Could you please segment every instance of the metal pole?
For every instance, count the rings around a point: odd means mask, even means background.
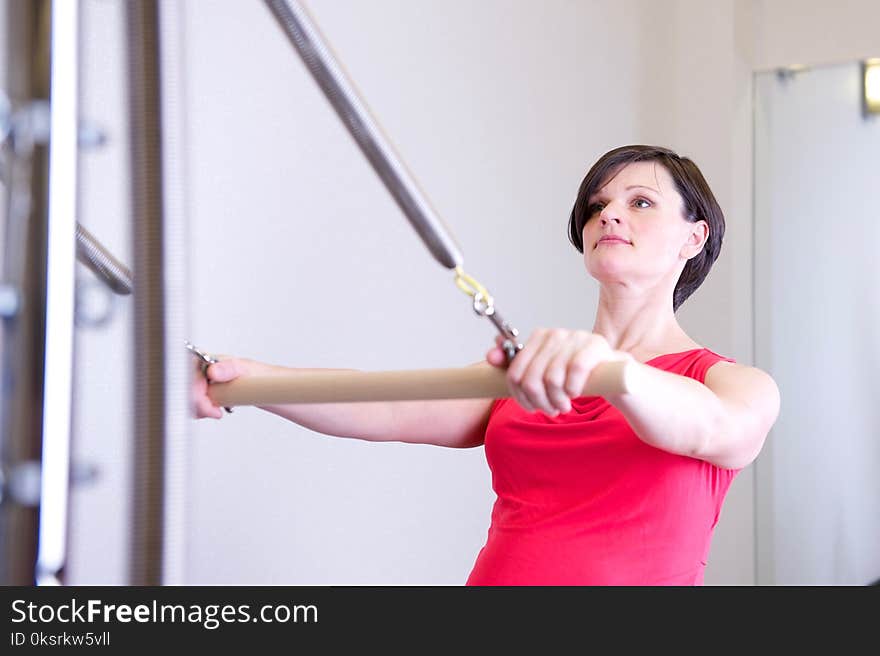
[[[76,230],[76,249],[77,259],[85,265],[116,294],[125,295],[131,294],[132,288],[132,275],[128,267],[121,262],[99,241],[87,230],[77,223]]]
[[[132,213],[134,287],[134,351],[136,355],[134,453],[130,579],[130,585],[160,585],[162,578],[163,505],[164,469],[164,325],[161,319],[162,310],[161,237],[162,188],[158,52],[158,8],[155,0],[140,0],[126,3],[127,25]]]
[[[78,118],[78,3],[67,0],[54,0],[52,4],[51,29],[50,145],[49,154],[46,327],[42,440],[40,519],[37,577],[37,585],[60,585],[66,558],[71,429],[75,290],[74,283],[77,194]]]
[[[34,585],[39,524],[40,457],[42,436],[46,282],[48,152],[39,122],[40,111],[30,111],[49,99],[50,5],[49,0],[6,0],[6,84],[14,119],[2,154],[9,159],[3,259],[3,283],[18,300],[2,320],[2,370],[0,402],[0,477],[2,496],[0,508],[0,583],[7,585]]]
[[[462,256],[453,238],[401,159],[395,152],[387,138],[337,61],[326,42],[304,8],[295,0],[265,0],[266,4],[332,106],[406,217],[437,261],[447,268],[454,269],[462,264]]]
[[[183,98],[177,84],[182,44],[180,6],[172,0],[139,0],[126,3],[128,48],[133,255],[134,348],[137,367],[133,373],[136,399],[130,580],[130,585],[166,585],[183,583],[185,527],[185,481],[188,441],[188,386],[191,361],[182,350],[186,333],[186,224],[183,176]]]
[[[512,359],[523,346],[517,339],[518,332],[502,318],[487,290],[461,269],[463,258],[453,238],[384,134],[332,52],[329,46],[306,11],[297,0],[263,0],[271,12],[329,102],[379,177],[434,258],[445,267],[456,271],[456,284],[473,298],[473,308],[478,315],[487,317],[504,337],[502,347],[508,359]]]

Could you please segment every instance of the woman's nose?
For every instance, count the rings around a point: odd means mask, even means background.
[[[614,203],[610,203],[602,209],[600,216],[600,222],[603,227],[610,222],[615,222],[620,225],[619,211]]]

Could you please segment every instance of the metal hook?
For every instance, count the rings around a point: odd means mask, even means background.
[[[517,338],[519,334],[518,330],[507,323],[497,311],[494,305],[493,297],[478,291],[473,298],[473,306],[475,311],[478,315],[488,317],[501,335],[505,338],[501,346],[507,357],[508,363],[523,348],[523,344],[519,342]]]
[[[464,272],[460,267],[455,267],[455,283],[462,291],[472,297],[474,311],[480,316],[488,317],[496,328],[505,339],[501,346],[510,362],[518,351],[522,350],[523,346],[517,339],[518,331],[505,321],[496,310],[493,297],[489,294],[487,289],[475,279]]]

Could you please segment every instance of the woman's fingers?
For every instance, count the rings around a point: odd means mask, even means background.
[[[199,370],[194,377],[191,392],[191,406],[192,412],[196,418],[203,418],[210,417],[218,419],[222,417],[222,413],[219,408],[213,404],[207,394],[207,382]]]
[[[495,367],[504,368],[507,364],[507,359],[506,355],[501,348],[496,346],[492,348],[487,352],[486,357],[487,362]]]
[[[509,365],[507,378],[512,395],[525,410],[532,412],[539,410],[552,417],[571,410],[571,399],[582,395],[590,374],[595,366],[607,359],[612,352],[607,342],[602,336],[583,331],[553,330],[538,329],[529,339],[524,348]]]
[[[579,394],[569,394],[568,368],[570,362],[576,353],[576,343],[571,338],[567,345],[559,351],[549,362],[543,376],[547,396],[555,411],[565,413],[571,410],[571,399]]]
[[[565,393],[571,398],[583,395],[583,391],[593,370],[598,364],[606,359],[610,351],[606,341],[602,337],[591,334],[582,342],[572,355],[567,364],[565,389]]]
[[[235,378],[239,375],[236,371],[234,361],[222,361],[209,364],[205,370],[205,376],[207,380],[213,383],[218,382],[227,382]]]
[[[208,366],[206,373],[208,380],[213,383],[222,383],[229,382],[241,376],[252,374],[252,368],[250,362],[246,360],[238,358],[231,358],[227,360],[221,360]]]
[[[221,419],[223,415],[219,407],[212,404],[211,400],[204,398],[199,401],[197,413],[198,418],[210,418]]]
[[[578,334],[570,331],[556,330],[550,332],[543,345],[542,352],[534,358],[524,379],[523,385],[530,400],[537,404],[538,408],[550,416],[554,416],[571,410],[570,396],[566,393],[567,371],[568,363],[576,351],[578,344]]]
[[[551,415],[557,414],[547,396],[544,380],[544,373],[548,363],[558,349],[561,335],[558,331],[550,331],[538,329],[529,339],[524,348],[513,360],[508,369],[508,379],[511,389],[520,405],[525,409],[531,412],[539,410]]]
[[[230,358],[210,364],[203,370],[203,364],[198,361],[194,362],[197,370],[193,378],[191,393],[191,409],[196,418],[204,418],[209,417],[219,419],[223,417],[223,413],[220,407],[213,402],[208,394],[208,383],[222,383],[229,382],[241,376],[250,374],[252,364],[247,360],[236,358]]]

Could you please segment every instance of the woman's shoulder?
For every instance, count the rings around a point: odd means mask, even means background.
[[[737,362],[734,358],[725,356],[705,347],[701,347],[683,355],[680,364],[684,370],[677,372],[694,378],[716,392],[728,393],[732,391],[744,398],[759,397],[771,400],[779,398],[778,385],[769,373],[757,367]]]
[[[707,367],[703,382],[712,389],[730,388],[753,389],[765,394],[778,395],[778,388],[774,379],[769,373],[757,367],[739,363],[732,359],[719,356],[714,354],[717,358],[713,364]]]
[[[720,362],[728,363],[732,365],[736,364],[735,359],[720,354],[711,349],[697,344],[694,344],[683,350],[666,353],[655,357],[644,363],[667,371],[694,378],[700,382],[704,382],[708,370]]]

